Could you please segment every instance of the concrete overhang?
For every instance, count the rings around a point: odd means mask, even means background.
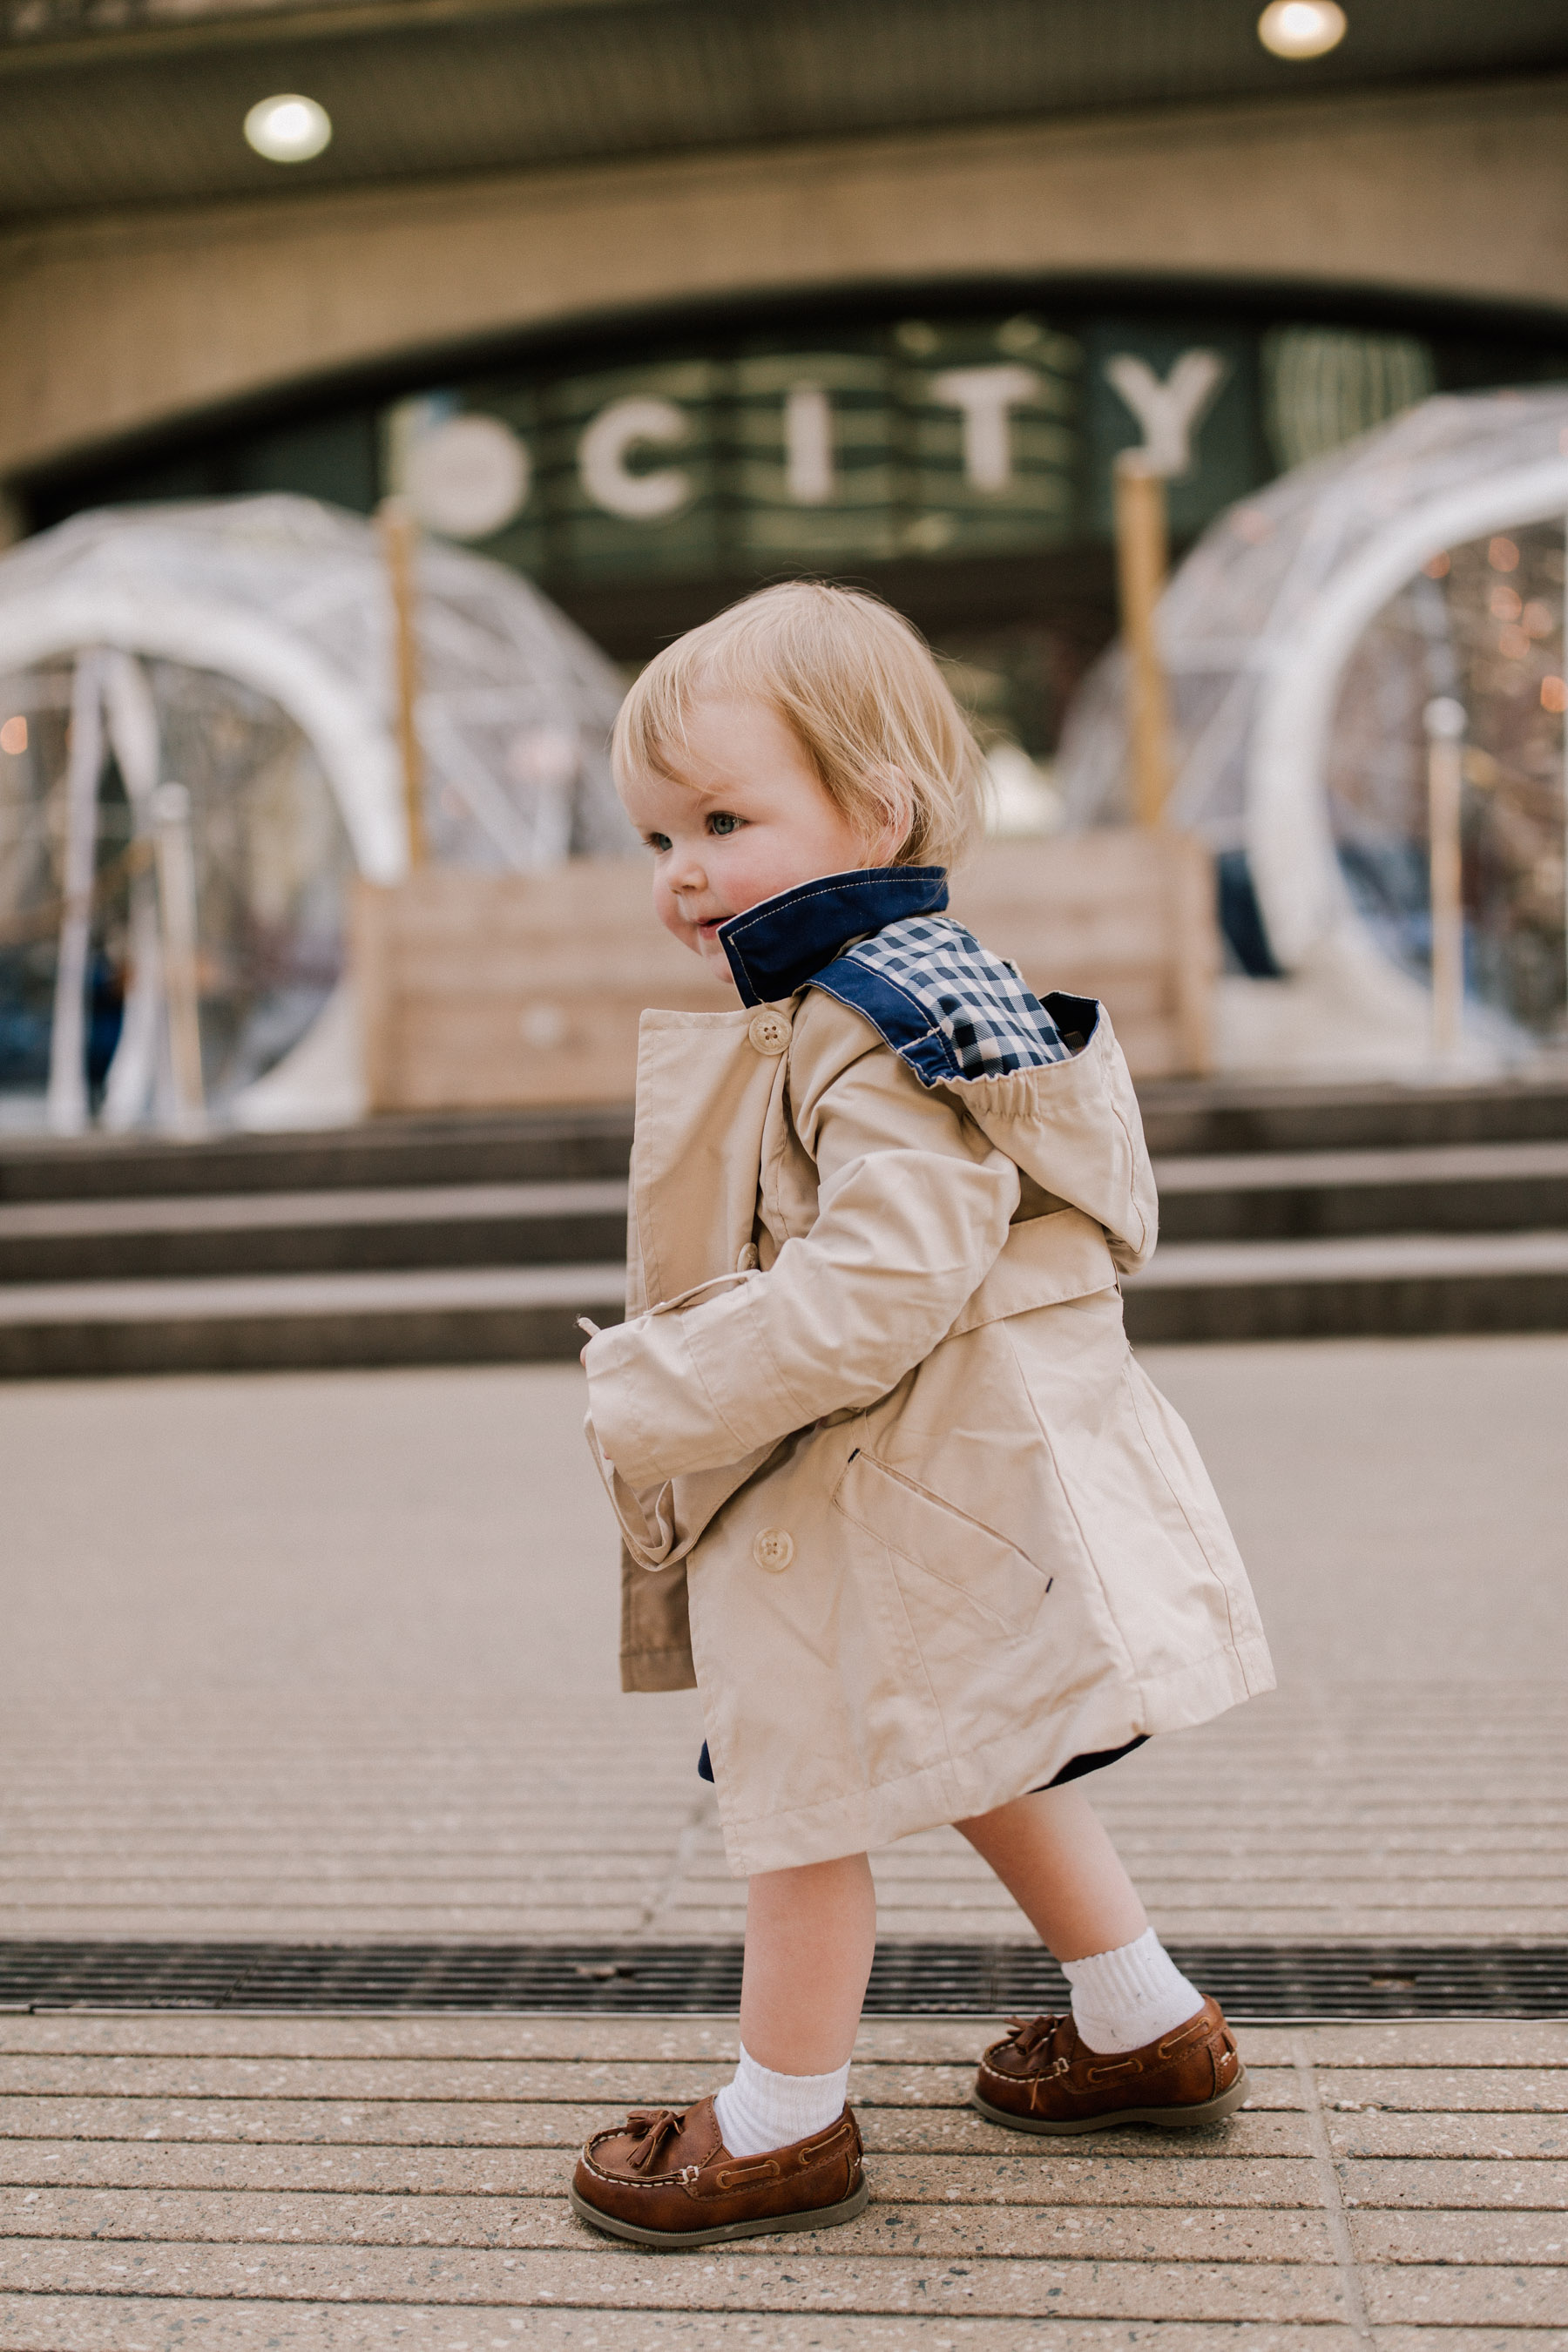
[[[1336,51],[1308,64],[1281,62],[1259,46],[1251,0],[344,0],[321,7],[236,0],[14,0],[0,43],[0,224],[135,205],[271,198],[433,178],[1110,110],[1475,81],[1568,68],[1568,0],[1486,9],[1465,0],[1352,0],[1350,34]],[[293,89],[317,98],[333,119],[332,144],[314,162],[280,168],[251,153],[240,131],[247,108],[267,95]]]

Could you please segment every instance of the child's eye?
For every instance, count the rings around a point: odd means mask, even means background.
[[[670,837],[660,833],[651,832],[644,835],[646,845],[656,854],[661,855],[668,852],[672,845]]]
[[[733,813],[720,812],[712,814],[709,820],[710,830],[715,835],[722,836],[731,835],[741,828],[744,821]]]

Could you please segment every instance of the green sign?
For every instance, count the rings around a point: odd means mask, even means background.
[[[1170,478],[1172,530],[1186,538],[1276,470],[1261,433],[1260,337],[1233,324],[1206,331],[1102,316],[1068,330],[1025,312],[981,319],[917,319],[787,340],[760,337],[612,366],[483,379],[401,402],[384,417],[385,476],[428,523],[543,580],[578,584],[718,576],[1038,552],[1109,535],[1112,463],[1122,450],[1142,447]]]

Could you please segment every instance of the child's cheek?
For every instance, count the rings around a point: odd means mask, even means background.
[[[689,926],[682,919],[672,893],[656,877],[653,891],[654,909],[661,924],[687,946],[695,945]]]

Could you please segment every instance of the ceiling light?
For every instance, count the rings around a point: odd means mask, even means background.
[[[1258,20],[1258,35],[1263,46],[1275,55],[1291,61],[1317,58],[1333,49],[1345,36],[1348,22],[1343,9],[1333,0],[1271,0]]]
[[[305,163],[323,152],[332,137],[331,122],[324,108],[310,98],[298,94],[282,94],[265,99],[252,107],[245,116],[244,135],[252,149],[266,159],[279,163]]]

